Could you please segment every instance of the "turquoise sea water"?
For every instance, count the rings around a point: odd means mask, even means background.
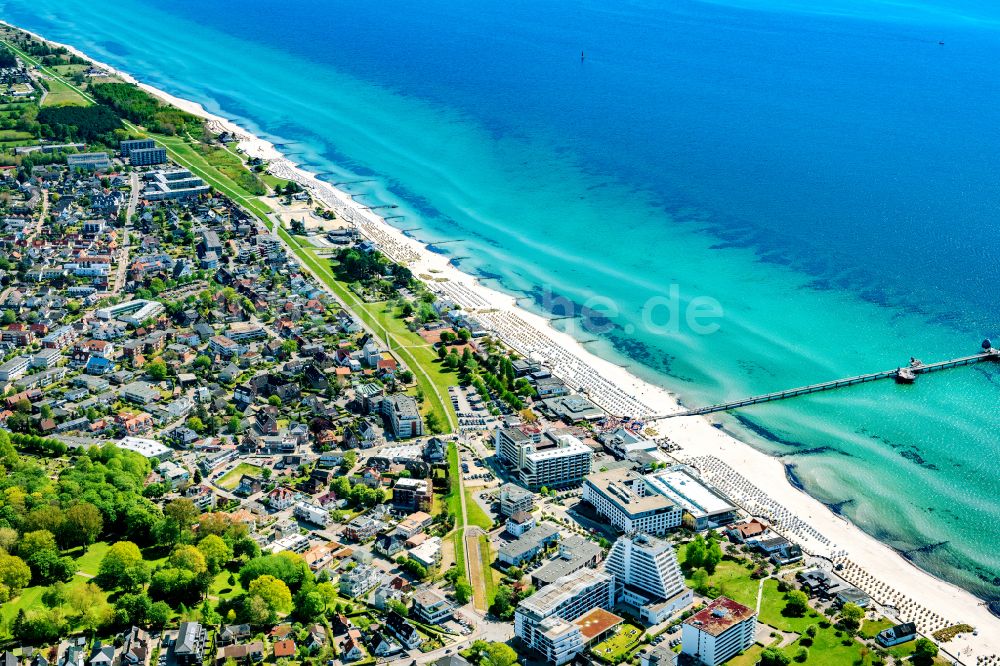
[[[914,355],[931,361],[973,353],[984,337],[1000,337],[998,203],[1000,8],[991,3],[794,0],[563,2],[548,0],[466,3],[394,0],[378,3],[305,0],[266,2],[0,0],[0,17],[69,44],[172,93],[195,100],[279,144],[283,150],[328,181],[371,180],[351,187],[367,202],[400,204],[402,226],[424,241],[462,240],[441,246],[458,264],[541,311],[566,300],[613,316],[555,322],[592,342],[589,347],[698,405],[900,365]],[[747,409],[719,419],[742,438],[784,459],[802,486],[866,530],[908,554],[917,564],[990,600],[1000,599],[1000,480],[1000,372],[981,366],[928,376],[909,388],[882,383]],[[700,335],[685,322],[665,327],[663,307],[649,307],[675,286],[683,306],[695,298],[713,298],[723,311],[718,332]]]

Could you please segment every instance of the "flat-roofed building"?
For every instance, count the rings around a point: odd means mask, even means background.
[[[148,166],[164,164],[167,162],[167,154],[165,148],[155,146],[147,148],[135,149],[130,152],[129,158],[131,166]]]
[[[548,523],[543,523],[530,529],[518,538],[501,545],[498,552],[498,562],[508,566],[519,566],[523,563],[534,558],[549,544],[557,541],[560,535],[558,529]]]
[[[396,510],[406,512],[430,512],[433,497],[431,483],[426,479],[400,478],[393,487],[392,505]]]
[[[583,648],[585,644],[581,627],[571,623],[595,608],[611,608],[614,602],[614,579],[612,575],[591,569],[582,569],[560,579],[520,602],[515,611],[515,633],[526,645],[540,653],[547,662],[560,666],[572,660]]]
[[[178,199],[209,193],[210,188],[199,178],[186,169],[177,168],[159,170],[146,175],[147,184],[145,189],[142,193],[142,197],[151,201]]]
[[[578,485],[590,472],[593,451],[577,438],[567,434],[544,433],[523,427],[499,428],[495,435],[495,451],[505,464],[512,468],[523,484],[532,491],[543,487],[560,488]]]
[[[173,457],[173,450],[157,441],[152,439],[135,437],[125,437],[117,442],[117,446],[122,449],[132,451],[140,454],[149,459],[167,460]]]
[[[30,356],[17,356],[0,365],[0,381],[15,381],[24,376],[28,369],[31,361]]]
[[[156,145],[154,139],[132,139],[130,140],[122,140],[120,143],[120,150],[122,157],[130,157],[132,150],[137,150],[154,148]]]
[[[420,591],[413,595],[413,603],[411,611],[417,618],[431,625],[436,625],[452,617],[455,605],[436,590],[426,589]]]
[[[398,394],[387,396],[379,402],[379,411],[385,418],[387,426],[391,434],[397,438],[411,438],[423,435],[423,423],[416,400],[411,396],[403,394]]]
[[[67,155],[66,160],[67,166],[71,169],[97,170],[104,169],[109,169],[111,166],[111,161],[107,153],[103,152],[96,152],[94,153],[80,153]]]
[[[657,471],[644,477],[647,493],[652,492],[673,500],[695,519],[695,529],[702,530],[728,524],[737,518],[738,509],[720,492],[698,477],[693,469],[684,465],[677,465],[666,469]]]
[[[624,622],[623,618],[603,608],[598,607],[589,611],[572,622],[579,627],[585,644],[600,642],[611,635],[617,627]]]
[[[511,516],[519,511],[531,512],[535,504],[535,494],[532,492],[518,485],[508,482],[503,485],[500,490],[500,511],[503,516]]]
[[[595,567],[602,559],[604,552],[598,543],[574,534],[572,534],[560,540],[558,556],[533,572],[531,576],[532,582],[537,588],[543,587],[562,577],[585,567]]]
[[[348,597],[355,598],[365,596],[373,589],[379,585],[382,577],[382,572],[377,568],[373,566],[365,564],[360,564],[353,569],[342,574],[340,578],[339,585],[340,592]]]
[[[756,622],[756,611],[725,597],[718,597],[705,608],[685,620],[682,626],[682,653],[690,656],[699,662],[708,666],[717,666],[753,645]]]
[[[634,609],[641,620],[647,624],[654,625],[664,621],[676,612],[691,605],[694,593],[686,586],[673,546],[667,541],[645,534],[619,537],[610,549],[605,565],[606,570],[614,574],[616,585],[616,599],[621,603]]]
[[[719,492],[698,478],[690,468],[680,465],[643,475],[625,468],[618,468],[590,475],[584,483],[583,498],[620,530],[628,534],[642,532],[660,536],[681,525],[685,512],[693,518],[696,530],[707,529],[732,522],[737,514],[737,509]]]
[[[657,535],[662,535],[682,525],[683,509],[670,499],[656,494],[646,495],[641,476],[626,468],[618,468],[590,475],[584,482],[582,497],[593,506],[598,513],[605,518],[617,529],[628,534],[642,532]]]

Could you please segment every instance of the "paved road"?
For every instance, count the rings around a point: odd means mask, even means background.
[[[130,230],[131,221],[137,207],[140,189],[139,174],[133,171],[130,175],[130,182],[131,190],[129,203],[127,207],[124,223],[122,243],[114,286],[111,293],[116,294],[120,292],[125,282],[125,273],[129,263],[130,241],[131,237]]]

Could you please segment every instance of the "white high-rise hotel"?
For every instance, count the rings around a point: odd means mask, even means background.
[[[662,622],[675,612],[690,605],[693,601],[693,592],[687,588],[673,548],[669,542],[649,535],[621,536],[611,548],[604,566],[608,572],[614,575],[617,601],[635,608],[642,621],[650,625]]]

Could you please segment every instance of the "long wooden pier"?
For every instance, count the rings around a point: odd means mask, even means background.
[[[834,380],[746,398],[739,400],[652,417],[647,420],[686,416],[701,415],[735,409],[752,405],[776,401],[886,379],[893,379],[901,383],[912,383],[917,375],[989,361],[1000,362],[1000,350],[991,347],[978,354],[927,364],[912,360],[910,364],[899,368]]]

